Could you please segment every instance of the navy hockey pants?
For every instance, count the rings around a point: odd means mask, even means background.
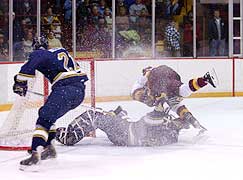
[[[57,119],[63,116],[64,114],[80,105],[82,102],[84,98],[85,94],[85,86],[82,82],[78,82],[76,83],[72,83],[67,85],[61,86],[56,86],[56,87],[52,89],[52,91],[44,105],[39,109],[39,116],[37,120],[37,125],[40,125],[48,130],[49,130],[51,126],[55,123]]]

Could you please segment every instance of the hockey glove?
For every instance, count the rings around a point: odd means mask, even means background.
[[[13,92],[21,96],[25,96],[28,88],[27,83],[27,81],[18,80],[17,78],[17,74],[16,76],[15,74],[14,79]]]

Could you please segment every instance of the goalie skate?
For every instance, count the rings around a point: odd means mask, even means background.
[[[203,76],[203,79],[213,86],[215,89],[217,87],[219,83],[217,82],[219,82],[218,79],[215,69],[214,68],[212,69]]]

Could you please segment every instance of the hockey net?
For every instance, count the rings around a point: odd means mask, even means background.
[[[38,111],[40,107],[44,104],[45,100],[50,92],[51,86],[41,73],[37,71],[36,76],[33,80],[28,82],[28,91],[25,97],[21,97],[17,95],[9,113],[6,118],[3,122],[0,128],[0,150],[25,150],[30,148],[33,131],[35,128],[35,124],[38,117]],[[92,59],[77,59],[78,63],[79,63],[82,70],[88,74],[90,80],[86,82],[86,93],[84,101],[80,106],[70,111],[56,121],[56,127],[66,127],[72,120],[90,107],[95,107],[95,97],[94,60]]]

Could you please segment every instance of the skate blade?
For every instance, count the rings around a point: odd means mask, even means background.
[[[198,132],[197,136],[200,136],[204,134],[207,130],[208,129],[202,129]]]
[[[27,166],[25,165],[21,165],[19,166],[19,170],[27,172],[39,172],[40,170],[40,165],[38,164],[36,165]]]
[[[213,68],[209,71],[211,75],[211,77],[215,86],[218,87],[219,86],[219,82],[217,74],[214,68]]]
[[[199,132],[197,135],[192,138],[192,144],[203,144],[208,141],[208,140],[210,137],[207,132],[207,131],[204,130],[204,131]]]

